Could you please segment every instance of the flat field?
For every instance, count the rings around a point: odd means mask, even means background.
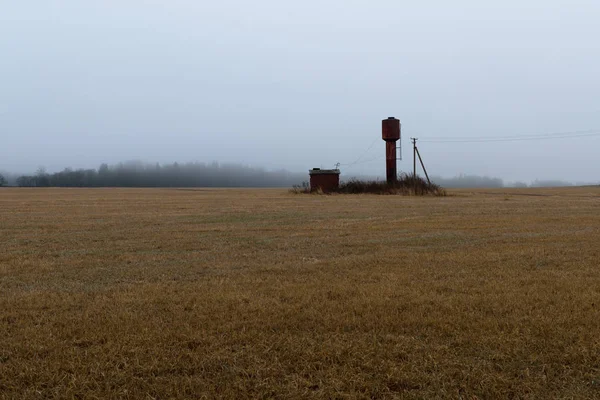
[[[0,189],[0,399],[94,398],[153,399],[190,398],[481,398],[600,398],[600,188],[590,188],[450,191],[448,197],[413,197],[362,195],[292,195],[285,190],[135,189]]]

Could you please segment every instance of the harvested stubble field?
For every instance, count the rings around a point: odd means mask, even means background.
[[[600,188],[563,189],[451,191],[448,197],[415,197],[360,195],[294,195],[282,190],[0,189],[0,399],[75,398],[408,398],[600,398]]]

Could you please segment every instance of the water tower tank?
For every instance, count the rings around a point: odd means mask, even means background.
[[[382,136],[383,140],[388,141],[398,141],[400,138],[400,120],[393,117],[390,117],[382,121]]]

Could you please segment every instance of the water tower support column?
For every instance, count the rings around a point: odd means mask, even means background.
[[[388,141],[386,143],[386,172],[387,182],[390,183],[397,181],[397,169],[396,142]]]

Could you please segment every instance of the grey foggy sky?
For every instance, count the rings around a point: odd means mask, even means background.
[[[408,137],[506,136],[600,129],[600,3],[594,0],[454,1],[397,1],[306,0],[302,1],[104,0],[0,0],[0,170],[31,172],[41,165],[52,171],[68,167],[97,167],[100,163],[139,160],[152,162],[195,161],[235,162],[296,171],[354,161],[378,138],[365,160],[380,156],[379,160],[341,170],[345,174],[384,174],[384,142],[380,140],[381,119],[394,115],[402,120],[404,156],[400,169],[412,168]],[[422,143],[420,147],[430,174],[448,176],[464,173],[498,176],[510,180],[556,179],[600,181],[597,154],[600,136],[538,141],[461,144]]]

